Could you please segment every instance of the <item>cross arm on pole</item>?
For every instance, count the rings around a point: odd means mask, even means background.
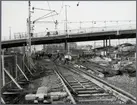
[[[39,19],[35,19],[33,22],[34,23],[39,20],[50,17],[56,15],[58,15],[58,13],[54,11],[51,11],[51,12],[38,18]],[[50,14],[54,13],[53,12],[57,14],[50,15]]]
[[[46,9],[38,8],[33,7],[32,9],[34,10],[35,9],[39,10],[50,11],[55,12],[55,10]]]

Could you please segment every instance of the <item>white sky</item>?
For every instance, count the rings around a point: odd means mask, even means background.
[[[71,21],[90,21],[95,20],[99,21],[110,20],[136,20],[136,1],[80,1],[79,6],[76,6],[78,2],[79,1],[63,1],[65,2],[59,1],[49,1],[50,8],[54,10],[56,10],[57,13],[60,13],[58,16],[54,16],[54,19],[60,21],[64,20],[65,18],[65,8],[63,8],[61,12],[60,11],[62,7],[62,3],[64,5],[69,5],[71,6],[67,8],[68,12],[68,20]],[[28,16],[28,2],[26,1],[2,1],[2,39],[8,39],[9,37],[9,27],[11,27],[11,32],[12,38],[14,37],[14,33],[19,32],[26,32],[27,30],[26,20]],[[31,4],[33,8],[33,6],[38,8],[49,9],[48,2],[46,1],[32,1]],[[46,31],[44,30],[47,28],[51,29],[50,30],[54,29],[54,24],[36,24],[35,31],[36,32]],[[36,10],[32,15],[32,19],[35,19],[48,13],[49,12],[44,11],[40,11]],[[71,25],[70,23],[69,28],[78,28],[79,26],[79,24]],[[52,17],[48,18],[42,20],[44,21],[53,21]],[[60,29],[64,29],[64,25],[62,24],[60,24],[58,28]],[[81,24],[84,26],[88,26],[92,24],[90,24]]]

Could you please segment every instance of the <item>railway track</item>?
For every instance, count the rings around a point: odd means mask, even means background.
[[[50,71],[50,77],[52,80],[52,84],[50,81],[50,84],[47,82],[46,81],[51,79],[46,79],[49,77],[45,77],[42,79],[43,83],[41,85],[49,87],[49,93],[52,92],[67,92],[67,97],[61,98],[54,101],[54,99],[52,103],[68,103],[77,104],[81,104],[85,103],[86,104],[101,103],[106,104],[129,103],[136,103],[136,99],[134,97],[127,93],[122,91],[111,85],[101,80],[97,77],[86,72],[86,71],[76,68],[74,68],[72,64],[70,65],[64,65],[60,64],[60,65],[55,62],[51,62],[47,63],[52,65],[49,65],[54,69],[53,71],[51,70],[46,71],[45,74],[49,74]],[[18,103],[26,103],[24,99],[24,95],[18,98],[17,104]],[[58,100],[60,101],[57,101]]]
[[[100,65],[94,62],[87,60],[89,59],[84,59],[84,62],[86,63],[78,62],[82,65],[84,65],[90,68],[96,69],[97,71],[101,72],[105,72],[107,68],[107,67]]]
[[[110,77],[116,75],[121,75],[121,72],[118,70],[114,70],[112,67],[100,65],[94,62],[90,61],[86,59],[84,59],[84,62],[80,62],[76,63],[76,64],[84,66],[86,69],[91,71],[96,74],[100,77]]]
[[[79,104],[83,104],[83,103],[87,104],[96,103],[110,104],[129,103],[136,103],[136,98],[129,94],[109,84],[90,74],[90,75],[83,71],[79,69],[73,68],[72,66],[66,65],[59,65],[55,63],[55,68],[57,72],[61,78],[65,83],[69,90],[72,95],[72,97],[78,105]]]

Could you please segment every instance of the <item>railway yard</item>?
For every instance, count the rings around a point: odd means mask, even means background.
[[[136,104],[136,32],[136,9],[135,1],[122,1],[118,2],[110,1],[101,2],[89,1],[37,1],[2,1],[2,21],[1,53],[1,101],[2,104],[90,104],[88,105],[97,104]]]
[[[91,59],[92,58],[86,57],[76,58],[71,61],[64,63],[64,60],[59,57],[57,53],[51,56],[49,53],[49,55],[45,55],[32,57],[31,62],[33,64],[32,68],[33,72],[31,73],[34,75],[27,75],[30,81],[26,81],[25,78],[18,82],[18,83],[23,89],[21,90],[17,88],[15,88],[16,86],[12,84],[11,88],[6,88],[2,89],[2,94],[3,98],[6,103],[29,104],[34,104],[32,103],[38,104],[42,103],[49,104],[61,104],[59,103],[64,104],[68,103],[75,104],[88,104],[95,103],[104,104],[111,103],[116,104],[116,103],[120,104],[125,103],[127,104],[136,103],[136,79],[135,74],[131,73],[132,74],[131,76],[129,72],[122,72],[122,69],[117,70],[113,70],[109,64],[109,66],[103,65],[100,63],[100,59],[99,62],[95,61],[95,57]],[[42,94],[38,93],[38,89],[39,90],[43,91]]]

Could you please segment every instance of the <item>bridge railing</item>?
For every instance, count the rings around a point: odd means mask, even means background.
[[[21,32],[23,33],[17,32],[19,33],[14,33],[14,39],[21,39],[25,38],[25,40],[28,36],[27,32]]]
[[[131,26],[128,26],[122,25],[118,27],[114,26],[104,27],[92,27],[83,29],[73,30],[70,31],[69,34],[76,34],[89,33],[99,32],[112,31],[123,30],[136,29],[136,26],[135,25]]]
[[[17,65],[19,66],[22,71],[26,74],[26,70],[27,71],[23,64],[23,60],[21,59],[23,59],[23,55],[21,54],[17,54],[18,53],[14,54],[10,54],[12,55],[6,54],[2,56],[4,56],[2,64],[3,63],[4,63],[4,67],[2,69],[6,68],[4,69],[6,69],[5,75],[1,75],[4,76],[1,80],[2,85],[3,84],[2,88],[6,88],[4,87],[8,88],[12,88],[17,86],[15,85],[19,86],[17,82],[22,79],[24,79],[24,77],[20,71],[17,67]],[[16,85],[14,84],[15,82],[16,84]],[[8,71],[8,76],[7,74]],[[3,83],[4,80],[4,85]]]
[[[69,29],[68,31],[68,35],[78,34],[89,33],[99,32],[112,31],[125,30],[136,29],[136,24],[126,24],[124,25],[120,25],[116,26],[118,25],[111,26],[107,26],[101,27],[102,26],[98,27],[87,27],[79,29]],[[48,36],[46,32],[44,32],[34,33],[32,37],[34,38],[43,37],[50,37],[57,36],[66,35],[66,31],[64,30],[58,30],[58,32],[57,30],[58,34],[56,34],[56,31],[50,31],[50,35]],[[21,39],[26,39],[28,38],[28,34],[25,32],[21,33],[15,33],[14,36],[14,40]]]
[[[91,33],[98,32],[113,31],[125,30],[136,29],[136,24],[131,24],[133,25],[124,25],[116,26],[102,27],[87,27],[89,28],[85,27],[87,28],[76,29],[68,30],[68,33],[69,35],[76,34]],[[67,33],[63,30],[59,30],[57,35],[55,31],[50,31],[50,35],[48,36],[46,32],[36,33],[35,33],[33,37],[50,37],[64,35]]]

